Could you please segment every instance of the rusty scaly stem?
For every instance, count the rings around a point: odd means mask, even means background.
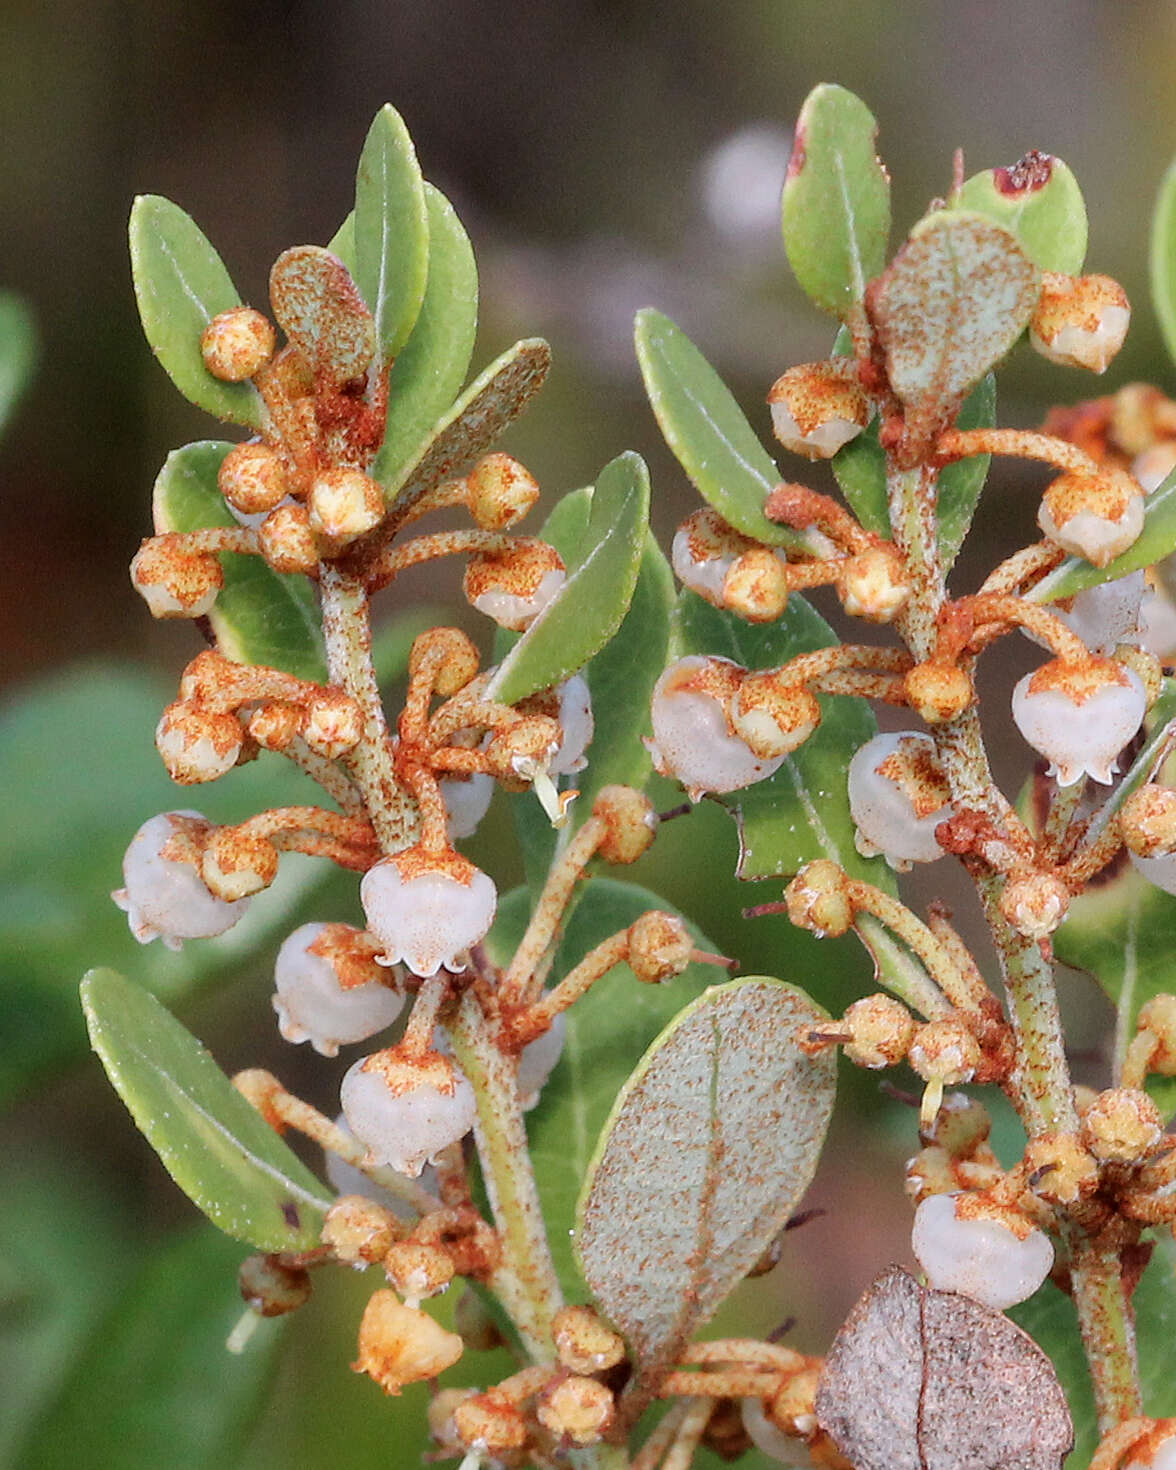
[[[1134,1316],[1123,1278],[1118,1249],[1104,1248],[1071,1225],[1064,1231],[1070,1243],[1072,1293],[1077,1307],[1079,1323],[1093,1384],[1100,1435],[1105,1435],[1120,1422],[1142,1414],[1142,1402],[1139,1384]]]
[[[944,599],[944,582],[938,543],[936,472],[926,465],[904,470],[888,460],[888,486],[889,514],[894,542],[906,560],[912,591],[908,604],[896,620],[896,625],[915,658],[921,662],[930,657],[935,645],[937,632],[936,621]]]

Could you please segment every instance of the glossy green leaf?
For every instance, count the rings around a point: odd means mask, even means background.
[[[205,368],[201,352],[201,336],[211,318],[242,303],[219,255],[192,219],[176,205],[159,195],[137,196],[130,216],[130,244],[133,281],[144,331],[151,348],[178,389],[193,403],[220,419],[257,428],[261,422],[261,399],[251,383],[228,383],[213,377]]]
[[[668,445],[701,496],[733,527],[758,541],[773,545],[803,545],[796,533],[768,519],[763,512],[764,500],[782,478],[730,391],[689,338],[668,317],[650,307],[638,312],[635,323],[636,350],[650,403]]]
[[[1034,150],[1013,165],[986,169],[970,177],[950,202],[951,207],[983,214],[1015,235],[1030,260],[1042,270],[1074,275],[1081,271],[1087,244],[1087,213],[1080,188],[1070,168],[1060,159]]]
[[[723,973],[712,966],[691,964],[683,974],[661,986],[638,983],[628,965],[621,963],[606,974],[566,1014],[567,1035],[561,1058],[527,1120],[530,1148],[557,1271],[570,1301],[584,1299],[584,1288],[571,1245],[576,1206],[599,1135],[620,1090],[649,1045],[678,1012]],[[599,943],[628,926],[649,909],[678,912],[662,898],[638,885],[596,876],[584,884],[560,942],[548,984],[555,984]],[[486,945],[496,963],[507,963],[526,926],[530,905],[526,891],[518,888],[503,899]],[[691,924],[691,932],[699,949],[711,952],[711,942]]]
[[[180,1188],[225,1233],[265,1251],[306,1249],[316,1244],[324,1211],[333,1196],[234,1087],[202,1045],[154,997],[111,970],[91,970],[82,982],[82,998],[91,1040],[111,1080],[140,1128]]]
[[[426,288],[430,242],[424,186],[412,141],[400,115],[386,103],[373,120],[361,153],[356,176],[354,227],[356,282],[375,319],[378,341],[387,360],[393,360],[408,339],[419,313]]]
[[[797,1207],[814,1174],[836,1093],[836,1063],[828,1052],[812,1058],[795,1043],[798,1036],[827,1022],[827,1015],[801,991],[775,980],[752,976],[712,987],[676,1017],[650,1048],[622,1090],[601,1135],[579,1203],[576,1248],[583,1275],[602,1311],[628,1339],[639,1361],[637,1395],[659,1369],[675,1361],[684,1345],[758,1259]]]
[[[341,260],[353,278],[355,278],[355,210],[351,210],[327,245],[327,249]]]
[[[0,290],[0,433],[5,428],[32,374],[37,356],[37,333],[32,313],[25,301],[14,292]]]
[[[196,806],[215,822],[238,822],[264,809],[317,799],[319,789],[285,759],[268,754],[194,794],[172,784],[154,747],[153,734],[162,707],[175,696],[175,685],[127,666],[74,665],[12,696],[0,719],[0,786],[5,792],[6,820],[0,830],[0,975],[4,976],[5,1020],[0,1029],[0,1105],[45,1079],[57,1082],[88,1055],[85,1025],[77,999],[76,978],[99,958],[173,1005],[239,975],[300,922],[328,917],[361,919],[356,879],[322,860],[285,854],[277,880],[234,927],[217,938],[189,943],[177,954],[158,943],[139,945],[109,895],[122,882],[122,857],[138,825],[157,812]]]
[[[890,180],[875,151],[877,122],[866,106],[852,93],[836,85],[822,84],[809,93],[796,124],[794,145],[782,197],[781,214],[784,243],[789,262],[802,288],[818,306],[843,318],[863,299],[866,283],[884,268],[890,222]]]
[[[622,623],[633,596],[646,543],[650,492],[648,470],[639,456],[627,452],[607,464],[598,477],[585,530],[574,557],[567,562],[567,579],[557,596],[515,644],[488,685],[487,696],[509,704],[565,680],[601,651]]]
[[[876,420],[867,430],[842,448],[832,460],[833,470],[846,501],[865,529],[890,538],[885,455],[878,440],[878,424]],[[941,556],[945,569],[951,568],[969,528],[988,471],[990,456],[983,453],[945,465],[939,476],[939,535]],[[988,373],[964,400],[955,424],[961,429],[992,426],[995,422],[995,378]]]
[[[1049,1281],[1032,1297],[1008,1313],[1049,1355],[1066,1394],[1074,1424],[1075,1444],[1065,1463],[1066,1470],[1086,1470],[1098,1440],[1094,1403],[1074,1303]],[[1172,1372],[1172,1345],[1176,1332],[1176,1251],[1170,1238],[1161,1237],[1155,1241],[1155,1252],[1133,1295],[1135,1325],[1144,1413],[1153,1417],[1176,1417],[1176,1376]]]
[[[164,1246],[152,1257],[72,1369],[60,1399],[37,1428],[18,1459],[15,1470],[54,1470],[69,1464],[119,1467],[123,1470],[217,1470],[236,1463],[236,1455],[268,1388],[282,1331],[276,1322],[261,1322],[245,1353],[234,1357],[225,1350],[225,1340],[243,1310],[235,1273],[244,1253],[239,1245],[204,1226]]]
[[[548,343],[536,338],[518,341],[484,370],[437,422],[415,462],[397,472],[394,480],[385,483],[386,498],[391,502],[393,518],[411,508],[425,492],[443,480],[465,472],[479,456],[486,452],[542,386],[552,362]]]
[[[313,244],[289,248],[280,254],[270,271],[270,293],[275,319],[312,370],[316,385],[336,387],[364,379],[376,353],[376,330],[374,320],[345,264],[328,250]]]
[[[1150,243],[1150,272],[1152,303],[1169,356],[1176,362],[1176,160],[1167,169],[1159,189],[1152,220]]]
[[[452,206],[438,190],[425,183],[429,225],[428,277],[420,311],[411,335],[390,370],[386,433],[370,473],[384,485],[399,484],[404,470],[420,458],[438,418],[449,408],[464,382],[473,348],[478,314],[478,285],[476,264],[470,242]]]
[[[1026,594],[1033,602],[1046,603],[1069,597],[1082,590],[1126,575],[1160,561],[1176,548],[1176,470],[1146,499],[1143,531],[1131,546],[1104,567],[1098,568],[1081,558],[1067,556]]]
[[[967,392],[1009,351],[1027,324],[1039,297],[1040,274],[1008,231],[979,214],[941,209],[922,220],[888,267],[870,304],[893,390],[906,405],[907,435],[933,436],[953,419]]]
[[[261,556],[220,553],[225,582],[209,616],[220,650],[233,660],[276,668],[319,683],[325,680],[326,668],[317,600],[309,580],[304,577],[276,573]],[[218,467],[233,445],[214,441],[200,441],[171,452],[158,475],[153,492],[153,511],[156,533],[190,531],[212,526],[233,526],[237,524],[217,486]]]

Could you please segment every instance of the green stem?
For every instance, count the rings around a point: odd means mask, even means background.
[[[554,1268],[529,1155],[513,1060],[498,1049],[473,990],[466,990],[455,1020],[448,1027],[457,1059],[475,1091],[477,1103],[475,1134],[484,1181],[503,1250],[502,1270],[490,1281],[519,1333],[525,1349],[537,1364],[555,1361],[551,1319],[564,1302]]]
[[[1119,1251],[1114,1248],[1106,1249],[1070,1226],[1072,1293],[1078,1310],[1079,1322],[1093,1385],[1100,1435],[1105,1435],[1119,1423],[1142,1413],[1142,1401],[1138,1376],[1134,1315],[1123,1279]]]
[[[936,471],[922,466],[911,469],[896,469],[892,463],[888,468],[888,491],[891,532],[895,544],[905,558],[912,589],[912,598],[897,621],[898,628],[915,658],[923,662],[931,655],[936,639],[938,613],[944,599],[944,583],[938,543]]]

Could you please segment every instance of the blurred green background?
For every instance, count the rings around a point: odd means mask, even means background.
[[[124,225],[136,191],[164,193],[189,210],[221,252],[246,299],[263,305],[269,263],[286,244],[329,239],[350,205],[355,158],[374,110],[387,99],[405,116],[425,171],[452,199],[472,236],[483,278],[478,367],[522,334],[548,337],[557,363],[547,388],[507,440],[552,496],[587,482],[621,448],[640,450],[653,468],[657,527],[666,533],[695,502],[648,413],[630,344],[633,311],[654,304],[676,319],[720,369],[767,437],[766,387],[788,365],[825,354],[832,334],[788,278],[775,215],[795,114],[812,84],[834,79],[860,93],[877,115],[901,230],[950,184],[952,150],[963,146],[968,173],[1039,148],[1064,156],[1083,184],[1091,219],[1089,267],[1121,279],[1137,308],[1129,345],[1104,381],[1048,366],[1022,349],[999,379],[1001,422],[1035,425],[1051,401],[1072,401],[1141,377],[1174,385],[1146,299],[1146,239],[1152,197],[1176,145],[1176,8],[1169,0],[863,4],[840,0],[672,0],[664,4],[577,0],[288,3],[215,0],[5,0],[0,12],[0,283],[27,298],[41,335],[39,370],[0,447],[4,801],[3,977],[14,980],[0,1006],[8,1116],[0,1141],[5,1175],[0,1216],[0,1464],[65,1464],[65,1441],[48,1436],[22,1460],[15,1448],[77,1362],[89,1330],[169,1231],[192,1218],[91,1061],[77,1054],[76,981],[87,964],[139,962],[106,895],[133,827],[171,801],[150,747],[153,717],[197,643],[190,627],[154,624],[129,586],[125,564],[149,526],[150,483],[169,448],[217,430],[173,391],[141,339],[130,286]],[[908,1114],[859,1076],[848,1087],[877,1125],[866,1145],[840,1122],[812,1201],[830,1212],[820,1226],[797,1232],[755,1329],[795,1312],[800,1345],[816,1349],[880,1265],[906,1257],[909,1216],[895,1172],[914,1137]],[[345,1372],[356,1303],[290,1326],[297,1343],[251,1441],[228,1422],[175,1464],[408,1464],[386,1448],[380,1395]],[[803,983],[833,966],[772,921],[743,925],[733,882],[734,837],[720,813],[702,812],[668,831],[641,879],[672,894],[730,954]],[[189,998],[183,1014],[227,1068],[279,1057],[263,973],[246,970],[240,985]],[[1041,478],[997,469],[955,577],[961,587],[1030,535]],[[1076,1046],[1096,1046],[1103,1015],[1075,983]],[[212,814],[250,811],[252,772],[202,805]],[[313,1060],[287,1048],[280,1069],[292,1085],[323,1089]],[[189,960],[214,979],[226,962],[189,948],[167,973],[184,993]],[[502,820],[477,847],[498,873],[513,871]],[[331,1429],[347,1404],[373,1412],[343,1450]],[[72,1458],[72,1465],[135,1464],[127,1442]],[[134,684],[78,670],[77,659],[130,663]],[[129,1380],[175,1348],[145,1332]],[[401,600],[438,593],[423,577],[396,590]],[[47,679],[56,695],[30,713],[31,686]],[[834,1007],[849,996],[816,978],[813,991]],[[328,1334],[327,1363],[312,1363],[315,1330]],[[51,889],[64,872],[83,898]],[[291,1459],[295,1402],[304,1436]],[[337,885],[334,918],[353,900]]]

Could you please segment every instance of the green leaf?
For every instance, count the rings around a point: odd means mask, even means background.
[[[710,966],[691,964],[682,975],[663,985],[640,984],[627,964],[618,964],[566,1013],[566,1038],[561,1058],[527,1120],[530,1149],[557,1271],[569,1300],[583,1300],[584,1288],[571,1245],[576,1206],[596,1141],[620,1089],[653,1039],[688,1002],[700,994],[721,973]],[[652,909],[678,912],[657,895],[637,885],[596,876],[584,884],[557,951],[548,984],[558,983],[590,950]],[[526,926],[530,907],[527,891],[518,888],[503,899],[486,945],[495,963],[507,964]],[[699,949],[712,951],[711,942],[691,924],[691,933]]]
[[[1165,173],[1158,192],[1152,222],[1150,242],[1150,271],[1152,302],[1169,356],[1176,362],[1176,160]]]
[[[889,176],[875,153],[877,122],[857,96],[836,85],[822,84],[809,93],[798,119],[793,150],[782,195],[782,230],[787,257],[800,285],[818,306],[844,319],[863,298],[867,282],[884,267],[890,223]]]
[[[1034,151],[1013,165],[984,170],[970,177],[950,202],[950,207],[981,213],[1015,235],[1030,260],[1042,270],[1074,275],[1081,271],[1087,244],[1087,214],[1081,191],[1072,171],[1060,158]]]
[[[768,545],[804,545],[796,533],[768,519],[763,512],[764,500],[782,478],[726,385],[687,336],[668,317],[648,307],[635,318],[635,339],[637,354],[650,403],[667,443],[698,492],[727,522],[746,535]]]
[[[236,1284],[236,1269],[243,1255],[239,1246],[206,1227],[185,1233],[154,1255],[73,1367],[60,1400],[39,1426],[17,1461],[18,1470],[56,1470],[66,1464],[118,1466],[120,1470],[218,1470],[233,1463],[269,1385],[281,1333],[277,1323],[261,1323],[243,1355],[230,1356],[223,1344],[244,1308]]]
[[[682,1012],[656,1040],[620,1093],[598,1144],[580,1200],[576,1247],[583,1274],[600,1308],[629,1341],[638,1358],[639,1387],[672,1361],[786,1224],[813,1177],[834,1102],[837,1064],[828,1052],[811,1058],[796,1043],[797,1035],[822,1026],[828,1018],[802,991],[765,977],[748,977],[712,987]]]
[[[153,745],[153,733],[161,709],[174,695],[174,687],[129,666],[73,665],[12,697],[0,718],[0,788],[4,789],[6,821],[0,829],[0,972],[4,977],[5,1018],[0,1030],[0,1106],[41,1079],[61,1083],[66,1069],[87,1057],[86,1030],[77,998],[76,977],[99,958],[173,1005],[236,976],[300,922],[324,915],[361,921],[354,876],[300,854],[285,854],[277,881],[227,934],[188,945],[179,953],[136,942],[109,892],[121,883],[121,859],[138,825],[157,812],[193,805],[192,794],[172,784]],[[315,800],[318,788],[280,756],[266,755],[200,791],[198,806],[214,822],[236,822],[267,808]]]
[[[220,553],[225,582],[209,616],[221,652],[236,661],[280,669],[305,679],[321,683],[327,676],[317,599],[306,577],[276,573],[261,556]],[[237,525],[216,484],[221,461],[233,446],[224,442],[200,441],[171,452],[158,475],[153,492],[153,511],[156,533],[191,531],[212,526]]]
[[[648,472],[641,457],[628,452],[611,461],[601,472],[594,489],[587,525],[574,558],[567,563],[567,578],[559,593],[510,651],[487,687],[487,696],[508,704],[567,679],[603,648],[621,625],[632,599],[646,543],[650,494]]]
[[[36,326],[30,309],[23,299],[14,292],[0,290],[0,433],[4,430],[23,393],[35,366],[38,351]]]
[[[879,423],[876,418],[865,430],[847,443],[832,457],[831,465],[839,487],[849,507],[866,530],[889,539],[891,534],[886,473],[886,456],[879,440]]]
[[[1030,319],[1040,291],[1040,274],[1009,232],[979,214],[943,209],[924,218],[888,267],[870,304],[893,390],[906,406],[907,434],[921,439],[935,435],[952,420],[967,393],[1013,346]]]
[[[265,1251],[306,1249],[315,1245],[331,1192],[311,1174],[260,1115],[232,1085],[206,1050],[154,997],[111,970],[91,970],[82,982],[82,998],[92,1043],[117,1091],[178,1186],[225,1233]]]
[[[1080,558],[1067,556],[1025,594],[1034,602],[1049,603],[1157,563],[1176,549],[1176,470],[1146,499],[1144,527],[1136,541],[1125,551],[1101,569]]]
[[[328,251],[341,260],[354,280],[355,276],[355,210],[351,210],[326,247]]]
[[[1094,1403],[1075,1307],[1071,1299],[1048,1281],[1031,1299],[1011,1309],[1008,1315],[1033,1337],[1050,1357],[1066,1394],[1074,1423],[1075,1445],[1066,1462],[1066,1470],[1086,1470],[1098,1441]],[[1144,1413],[1155,1418],[1176,1416],[1176,1377],[1171,1370],[1172,1343],[1176,1332],[1176,1250],[1170,1237],[1158,1237],[1152,1258],[1134,1293],[1135,1327]]]
[[[420,311],[411,335],[390,370],[386,434],[369,472],[384,485],[399,484],[406,469],[421,457],[437,419],[449,408],[464,382],[474,344],[478,307],[477,270],[471,244],[452,206],[438,190],[425,183],[429,228],[428,278]]]
[[[203,331],[213,317],[242,303],[219,255],[192,219],[177,205],[158,195],[137,196],[130,216],[130,244],[133,281],[144,331],[151,348],[177,388],[193,403],[216,417],[257,429],[261,425],[262,403],[252,383],[226,383],[212,376],[204,366],[200,343]]]
[[[425,294],[430,242],[424,186],[412,141],[400,115],[386,103],[374,118],[361,152],[356,179],[354,223],[356,282],[375,319],[378,342],[386,360],[392,361],[410,336]]]
[[[394,479],[383,484],[395,518],[409,510],[426,491],[445,479],[464,473],[480,455],[486,452],[542,386],[552,362],[547,342],[537,338],[520,340],[487,367],[436,424],[414,463],[395,473]]]

